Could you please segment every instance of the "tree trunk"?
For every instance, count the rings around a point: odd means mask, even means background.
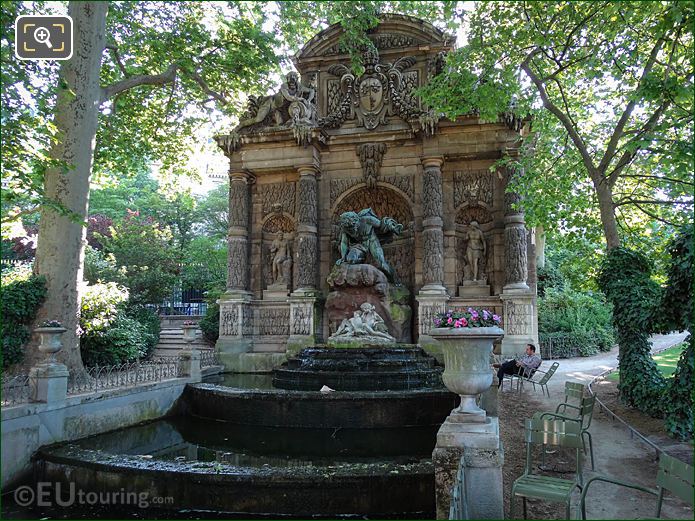
[[[607,250],[619,247],[621,243],[618,231],[617,222],[615,215],[615,207],[613,201],[613,197],[612,190],[605,178],[601,178],[602,182],[594,182],[594,185],[598,200],[602,225],[607,244]]]
[[[74,23],[74,43],[72,59],[60,63],[59,84],[54,120],[58,132],[49,157],[61,163],[45,171],[45,192],[47,197],[60,203],[78,215],[79,219],[72,219],[44,206],[41,213],[34,272],[47,278],[47,298],[38,312],[35,325],[45,320],[59,320],[67,329],[62,338],[64,347],[58,358],[73,372],[83,370],[77,333],[86,231],[84,224],[87,215],[90,181],[100,100],[100,69],[105,40],[105,26],[108,2],[82,2],[70,1],[68,11]],[[32,366],[44,357],[37,349],[37,338],[32,338],[25,357],[25,366]]]

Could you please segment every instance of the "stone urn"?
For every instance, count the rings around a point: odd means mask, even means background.
[[[496,326],[489,327],[461,328],[433,328],[429,334],[440,343],[443,352],[445,369],[442,376],[443,382],[450,391],[460,395],[461,401],[459,407],[453,410],[452,414],[471,418],[480,417],[484,419],[486,415],[485,411],[476,405],[476,397],[487,390],[492,383],[493,376],[490,364],[490,357],[493,347],[493,342],[504,335],[504,330]]]
[[[57,363],[55,356],[62,348],[61,335],[68,330],[63,327],[50,326],[52,327],[38,327],[33,330],[40,335],[40,343],[38,347],[39,351],[48,355],[48,362],[52,364]]]
[[[187,344],[189,348],[192,346],[193,342],[195,342],[198,325],[196,324],[182,324],[183,335],[183,339]]]

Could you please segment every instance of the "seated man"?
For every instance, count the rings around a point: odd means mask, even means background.
[[[494,367],[499,369],[497,374],[498,378],[498,387],[500,387],[503,380],[504,374],[516,374],[523,375],[530,377],[541,364],[541,357],[536,352],[536,347],[532,344],[526,344],[526,355],[516,360],[509,360],[501,364],[493,364]]]

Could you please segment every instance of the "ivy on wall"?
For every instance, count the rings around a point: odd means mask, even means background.
[[[693,224],[681,230],[669,247],[671,261],[668,270],[668,280],[657,316],[660,332],[667,332],[675,330],[687,330],[692,333],[693,319]],[[688,345],[681,355],[673,377],[666,386],[664,403],[665,425],[668,432],[673,436],[680,439],[688,439],[693,437],[693,393],[693,379],[695,360],[695,339],[692,334],[686,339]]]
[[[661,397],[666,383],[651,355],[651,345],[649,337],[654,328],[653,319],[655,309],[661,299],[661,289],[651,278],[651,267],[646,257],[641,253],[623,248],[614,248],[608,252],[601,267],[598,281],[607,298],[613,305],[613,321],[619,346],[619,359],[620,381],[618,387],[622,401],[650,415],[661,415]]]

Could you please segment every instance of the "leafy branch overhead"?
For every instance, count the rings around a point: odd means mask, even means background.
[[[693,205],[692,153],[693,91],[692,48],[693,4],[684,2],[645,3],[641,2],[494,2],[472,12],[467,45],[449,56],[447,69],[424,92],[428,101],[451,118],[475,111],[489,121],[511,108],[521,115],[533,114],[533,135],[525,142],[527,154],[519,159],[527,174],[518,178],[516,187],[528,196],[525,206],[530,223],[559,224],[567,230],[586,220],[586,212],[597,207],[595,217],[610,248],[618,245],[637,215],[667,224],[680,224]]]

